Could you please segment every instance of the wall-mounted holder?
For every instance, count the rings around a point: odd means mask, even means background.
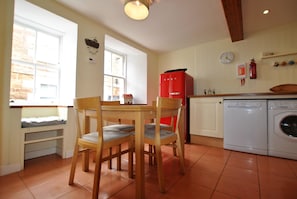
[[[240,63],[242,64],[238,64],[236,67],[236,77],[241,79],[246,78],[247,72],[246,67],[246,63]]]
[[[242,87],[243,86],[245,85],[245,79],[247,75],[247,72],[246,63],[240,63],[242,64],[238,64],[236,67],[236,77],[240,79],[240,83]]]
[[[280,66],[293,65],[297,63],[293,60],[289,60],[288,62],[284,61],[279,62],[277,61],[274,62],[273,66],[276,67]]]
[[[297,55],[297,52],[293,52],[285,53],[274,54],[273,52],[268,52],[270,53],[263,53],[262,59],[269,59],[283,57],[295,55]],[[273,67],[277,67],[281,66],[281,67],[289,65],[293,65],[297,64],[297,59],[295,62],[293,59],[289,59],[288,61],[283,60],[281,61],[277,60],[273,62]]]
[[[90,40],[92,39],[85,38],[85,42],[88,48],[90,53],[92,54],[96,54],[97,53],[99,48],[99,44],[96,39]]]
[[[272,53],[263,53],[262,59],[266,59],[280,57],[292,55],[297,55],[297,52],[282,53],[276,54],[275,54],[271,52]]]

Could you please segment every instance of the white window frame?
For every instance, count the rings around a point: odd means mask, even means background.
[[[147,84],[147,71],[148,55],[144,52],[138,49],[111,36],[106,34],[105,37],[104,45],[106,49],[116,49],[116,51],[126,55],[126,76],[125,93],[133,95],[133,104],[147,104],[148,89]],[[124,99],[120,102],[124,103]]]
[[[28,99],[24,100],[20,99],[11,99],[10,98],[11,102],[15,102],[19,104],[29,104],[27,103],[34,104],[58,104],[59,102],[60,95],[61,73],[60,59],[61,55],[61,44],[63,41],[63,34],[57,31],[53,30],[50,29],[41,25],[17,16],[15,16],[14,24],[21,26],[25,28],[28,28],[36,32],[41,32],[45,34],[50,35],[59,39],[59,54],[58,63],[56,64],[46,63],[49,65],[47,66],[43,65],[36,62],[37,51],[36,47],[37,43],[35,43],[34,60],[31,62],[24,61],[12,58],[12,63],[21,63],[30,65],[34,67],[34,83],[32,96]],[[36,72],[38,66],[44,67],[48,67],[53,69],[57,71],[58,75],[57,79],[59,80],[53,84],[47,84],[45,85],[52,86],[50,85],[56,86],[56,93],[55,98],[46,98],[46,96],[42,96],[42,91],[38,89],[38,85]],[[43,84],[45,83],[41,83],[40,86]]]
[[[127,84],[127,79],[126,81],[127,75],[126,77],[127,71],[127,63],[126,65],[127,56],[112,49],[106,48],[105,47],[105,51],[107,51],[112,54],[115,54],[122,57],[123,63],[121,64],[123,64],[122,68],[123,74],[122,76],[118,75],[113,75],[111,71],[111,73],[107,73],[105,70],[106,66],[104,64],[104,80],[106,76],[107,77],[123,79],[123,89],[120,93],[120,96],[117,98],[116,98],[112,95],[109,99],[108,94],[109,93],[113,93],[114,86],[112,82],[111,91],[106,91],[106,86],[104,81],[104,85],[103,92],[104,100],[109,101],[119,100],[122,101],[122,95],[126,92]],[[105,53],[104,51],[104,55],[105,57]],[[112,66],[111,64],[110,67]]]
[[[78,28],[78,24],[74,22],[53,13],[49,11],[27,1],[21,0],[15,0],[14,14],[14,18],[19,20],[23,20],[29,23],[38,24],[44,29],[48,32],[55,34],[60,33],[63,38],[61,43],[60,72],[60,79],[59,100],[56,102],[50,102],[50,104],[40,101],[12,102],[9,103],[10,106],[27,106],[25,105],[33,106],[37,105],[56,106],[73,106],[73,99],[76,95],[76,76],[77,54]]]

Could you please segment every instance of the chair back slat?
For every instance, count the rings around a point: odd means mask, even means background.
[[[96,128],[96,132],[98,132],[98,140],[103,137],[103,133],[102,128],[103,124],[102,124],[101,103],[101,98],[99,95],[98,97],[80,98],[78,98],[74,99],[74,109],[76,117],[77,130],[78,132],[77,136],[80,137],[85,134],[90,133],[91,129],[93,123],[91,122],[95,121]]]
[[[178,127],[180,119],[181,110],[182,106],[182,99],[178,98],[171,98],[161,97],[157,97],[156,106],[156,130],[159,131],[160,131],[160,124],[161,118],[166,118],[170,117],[171,121],[171,125],[172,127],[175,119],[176,117],[176,124],[174,128],[176,133],[178,133],[179,128]]]
[[[106,124],[104,125],[115,124],[121,124],[121,119],[117,118],[119,119],[113,118],[105,118],[105,122]],[[120,105],[120,101],[101,101],[101,105],[106,106],[115,106]]]

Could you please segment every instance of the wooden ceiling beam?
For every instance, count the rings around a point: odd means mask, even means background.
[[[232,42],[234,42],[239,41],[244,39],[243,30],[242,11],[241,0],[221,0],[223,7],[225,15],[226,20],[228,25],[228,27]]]

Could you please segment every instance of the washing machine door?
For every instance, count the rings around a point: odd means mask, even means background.
[[[297,138],[297,115],[289,115],[285,117],[280,121],[280,128],[284,134],[290,137],[292,137]]]

